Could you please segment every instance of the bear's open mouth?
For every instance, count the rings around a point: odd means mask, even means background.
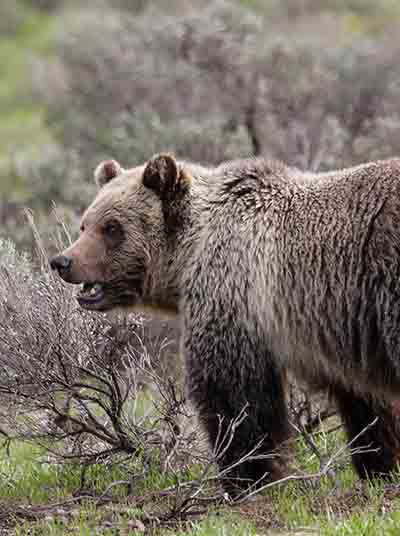
[[[85,282],[82,286],[77,296],[78,301],[81,306],[85,307],[89,307],[95,305],[99,303],[104,299],[105,295],[103,284],[98,282],[90,283]]]

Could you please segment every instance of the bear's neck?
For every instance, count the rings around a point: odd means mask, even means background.
[[[150,309],[154,312],[170,317],[179,315],[182,289],[186,267],[193,253],[201,230],[200,208],[201,202],[197,200],[193,195],[190,199],[183,200],[180,207],[175,207],[179,214],[179,220],[171,215],[165,219],[167,225],[166,234],[166,248],[159,252],[159,268],[151,283],[151,302]]]

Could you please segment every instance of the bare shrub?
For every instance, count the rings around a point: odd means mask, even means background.
[[[168,342],[161,329],[159,338],[150,338],[151,357],[146,342],[144,320],[135,316],[108,318],[102,315],[88,315],[76,305],[71,288],[61,283],[50,271],[42,252],[38,258],[35,272],[30,257],[18,253],[11,242],[1,241],[0,248],[2,261],[0,268],[0,395],[2,400],[0,420],[4,435],[10,439],[16,438],[39,442],[60,459],[77,459],[90,463],[114,454],[133,454],[142,459],[157,452],[159,457],[176,434],[184,403],[181,384],[164,362],[163,377],[159,374],[163,360],[168,353]],[[152,398],[145,394],[144,387],[152,392]]]

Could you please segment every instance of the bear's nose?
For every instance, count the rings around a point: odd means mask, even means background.
[[[50,262],[50,266],[52,270],[57,270],[60,276],[63,277],[68,271],[71,266],[73,260],[63,255],[59,255],[57,256],[52,258]]]

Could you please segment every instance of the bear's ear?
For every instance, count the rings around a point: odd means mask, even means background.
[[[146,165],[143,175],[143,184],[157,193],[161,200],[172,200],[178,195],[188,190],[190,184],[190,180],[188,176],[183,170],[179,168],[178,164],[173,156],[166,154],[160,154],[152,157]]]
[[[117,161],[113,160],[107,160],[100,163],[97,167],[94,173],[95,182],[100,188],[122,173],[123,169]]]

